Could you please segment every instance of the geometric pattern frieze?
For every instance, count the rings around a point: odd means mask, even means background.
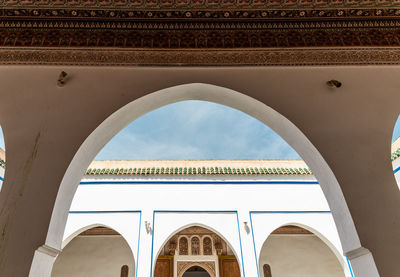
[[[241,50],[229,49],[219,50],[207,49],[207,51],[191,49],[183,50],[175,49],[145,50],[141,49],[127,50],[112,49],[108,50],[101,49],[93,50],[72,48],[66,49],[49,49],[45,50],[37,48],[0,48],[0,64],[15,65],[65,65],[88,66],[134,66],[138,65],[147,66],[167,65],[172,66],[250,66],[299,66],[350,65],[400,65],[400,48],[396,47],[386,48],[359,48],[318,48],[308,49],[304,48],[296,49],[245,49]]]
[[[182,7],[186,8],[191,7],[230,7],[234,6],[257,7],[265,7],[274,8],[281,7],[304,8],[317,7],[344,8],[364,6],[374,6],[378,5],[383,7],[388,6],[399,6],[400,0],[315,0],[0,0],[0,6],[9,7],[16,7],[20,6],[25,7],[29,6],[44,7],[57,7],[80,8],[126,8],[145,7],[149,8],[153,7]]]

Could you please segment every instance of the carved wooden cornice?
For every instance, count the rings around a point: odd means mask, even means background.
[[[88,8],[86,9],[103,8],[123,9],[132,8],[153,8],[168,7],[175,8],[179,7],[183,8],[204,7],[212,8],[225,7],[265,7],[270,8],[289,7],[294,9],[303,8],[319,7],[340,8],[369,7],[395,7],[400,5],[399,0],[0,0],[0,6],[7,7],[26,7],[47,8],[51,7],[64,8]]]
[[[230,49],[211,49],[197,50],[189,49],[149,50],[139,49],[129,50],[107,49],[73,49],[35,48],[31,49],[21,48],[0,48],[0,64],[15,65],[58,65],[113,66],[146,66],[150,65],[157,66],[167,65],[176,66],[285,66],[344,65],[400,65],[400,48],[313,48],[307,49],[303,48],[297,49]]]
[[[398,64],[400,44],[400,2],[393,0],[366,1],[337,0],[148,0],[0,0],[0,64],[57,64],[80,65],[232,65],[318,65],[375,64]]]

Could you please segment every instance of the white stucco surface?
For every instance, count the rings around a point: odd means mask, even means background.
[[[136,276],[152,276],[156,259],[160,249],[172,235],[186,227],[196,225],[205,227],[219,234],[230,246],[236,256],[240,266],[242,276],[259,276],[258,267],[262,246],[272,231],[284,225],[298,225],[316,233],[328,246],[341,270],[343,276],[351,276],[342,248],[334,221],[323,193],[313,176],[242,176],[238,177],[226,176],[201,178],[194,176],[171,177],[167,176],[108,176],[104,177],[86,176],[79,186],[70,209],[63,243],[64,247],[72,237],[84,230],[97,225],[105,225],[121,233],[134,254],[134,260],[138,262]]]

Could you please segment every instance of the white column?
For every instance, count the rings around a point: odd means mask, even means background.
[[[241,237],[242,251],[244,267],[244,272],[246,277],[258,277],[257,270],[257,263],[254,251],[253,241],[250,222],[249,211],[241,210],[243,211],[238,211],[239,225],[240,233]],[[238,261],[242,267],[242,260]],[[246,226],[244,222],[247,222]]]
[[[137,265],[136,272],[135,276],[139,277],[150,277],[151,267],[151,258],[152,242],[153,232],[152,234],[153,226],[152,227],[153,219],[153,211],[149,210],[143,210],[142,212],[141,233],[139,247],[139,252]],[[150,223],[151,231],[147,232],[146,224],[145,223],[146,221]],[[153,253],[154,256],[158,253]],[[153,266],[154,268],[154,263]]]

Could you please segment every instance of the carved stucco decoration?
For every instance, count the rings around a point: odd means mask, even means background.
[[[178,277],[182,277],[185,272],[190,268],[194,266],[198,266],[201,267],[207,271],[211,277],[216,277],[216,275],[215,262],[189,262],[191,261],[185,262],[187,261],[183,262],[178,261],[177,264],[177,275]]]
[[[188,255],[188,241],[186,237],[181,237],[179,240],[179,255]]]
[[[354,1],[348,0],[53,0],[0,0],[0,64],[93,65],[223,65],[303,65],[366,64],[399,64],[400,32],[400,0],[379,0],[378,4],[371,0]]]
[[[212,65],[217,66],[297,66],[352,65],[400,65],[400,47],[383,48],[320,48],[306,49],[302,48],[294,49],[248,49],[236,50],[232,49],[218,50],[213,49],[197,50],[190,49],[180,50],[173,49],[169,50],[146,50],[140,49],[132,50],[100,49],[94,50],[82,49],[56,49],[52,48],[45,50],[38,48],[28,49],[0,48],[0,64],[7,65],[71,65],[94,66],[111,66],[160,65],[181,66],[185,65],[208,66]]]
[[[207,237],[206,237],[204,238],[203,239],[203,255],[212,255],[212,242],[211,238]]]
[[[200,255],[200,239],[197,237],[193,237],[191,240],[191,255]]]

